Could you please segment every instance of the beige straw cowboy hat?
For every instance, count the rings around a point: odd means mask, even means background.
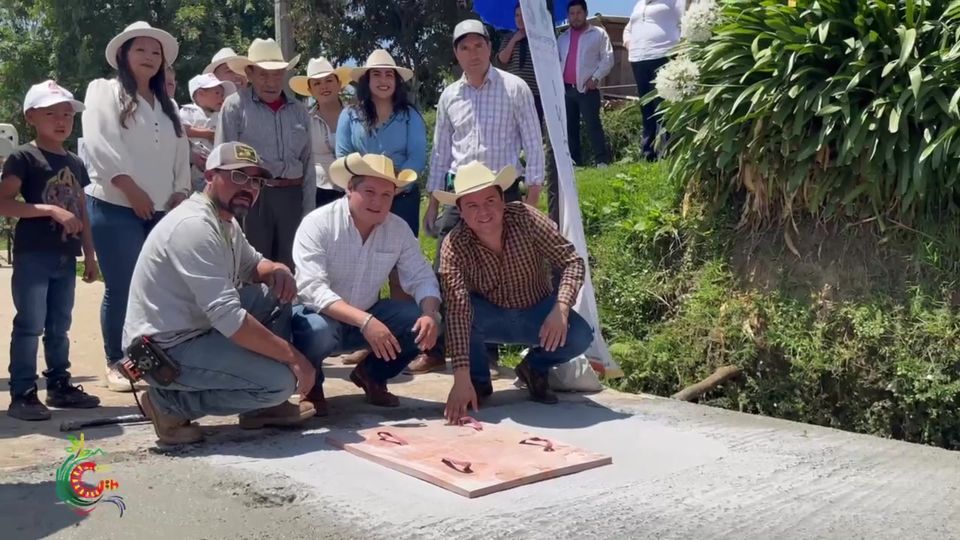
[[[385,156],[376,154],[368,154],[352,153],[344,157],[337,159],[330,167],[330,173],[331,181],[336,185],[347,191],[351,179],[356,176],[365,176],[378,178],[390,181],[401,189],[416,181],[418,173],[409,169],[401,170],[399,174],[395,174],[393,161]]]
[[[304,75],[291,77],[289,84],[290,88],[298,94],[305,96],[311,96],[309,81],[312,79],[321,79],[330,75],[336,75],[339,81],[341,89],[345,88],[352,80],[351,76],[352,68],[342,67],[334,69],[331,63],[325,57],[314,58],[309,60],[305,77]]]
[[[251,43],[246,57],[239,57],[228,61],[227,63],[231,70],[239,74],[245,74],[245,67],[254,65],[267,70],[291,70],[298,62],[301,55],[297,55],[288,61],[283,59],[282,51],[279,45],[274,39],[263,39],[257,38]]]
[[[352,73],[353,80],[357,80],[370,69],[392,69],[396,70],[404,81],[408,81],[413,78],[414,72],[410,69],[402,67],[398,67],[394,59],[386,50],[381,49],[377,49],[370,54],[365,64],[361,67],[353,68]]]
[[[128,25],[125,29],[110,40],[105,50],[105,54],[108,64],[117,70],[117,54],[124,43],[138,37],[147,37],[155,39],[160,43],[164,58],[168,65],[172,65],[178,56],[179,48],[177,40],[169,33],[163,30],[151,27],[149,23],[142,21],[138,21]]]
[[[202,73],[206,74],[214,72],[219,66],[227,63],[232,60],[242,59],[243,57],[239,55],[231,48],[226,47],[219,50],[213,57],[210,63],[204,69]]]
[[[478,161],[474,160],[458,169],[454,179],[454,192],[435,191],[431,194],[443,205],[455,206],[460,197],[494,186],[498,186],[504,191],[511,187],[518,175],[514,166],[508,165],[495,175],[492,171]]]

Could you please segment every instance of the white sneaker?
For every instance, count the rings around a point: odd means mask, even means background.
[[[119,370],[116,364],[106,366],[105,371],[106,381],[106,385],[109,390],[116,392],[133,392],[130,382]]]

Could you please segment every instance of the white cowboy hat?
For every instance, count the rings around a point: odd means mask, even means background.
[[[138,37],[147,37],[155,39],[160,43],[166,63],[170,66],[176,60],[179,50],[178,42],[171,34],[163,30],[151,27],[149,23],[142,21],[138,21],[129,25],[120,33],[111,39],[106,48],[105,53],[108,64],[117,70],[117,54],[124,43]]]
[[[287,61],[283,59],[283,54],[281,49],[274,39],[263,39],[257,38],[251,43],[246,57],[239,57],[228,61],[227,63],[231,70],[239,74],[245,75],[245,68],[251,65],[255,65],[267,70],[290,70],[299,62],[300,55],[294,56],[291,60]]]
[[[494,186],[498,186],[504,191],[511,187],[518,176],[516,169],[511,165],[506,166],[496,175],[479,161],[474,160],[458,169],[454,179],[454,192],[434,191],[433,196],[442,204],[454,207],[460,197]]]
[[[289,84],[290,88],[298,94],[305,96],[311,96],[309,85],[310,79],[321,79],[330,75],[336,75],[340,83],[341,89],[345,88],[352,80],[351,73],[353,68],[343,67],[334,69],[331,63],[324,57],[310,59],[307,67],[306,76],[297,76],[291,77]]]
[[[352,153],[334,161],[330,167],[330,178],[335,185],[347,191],[351,179],[356,176],[368,176],[388,180],[401,189],[416,181],[418,173],[409,169],[401,170],[399,174],[395,174],[393,161],[385,156],[376,154],[368,154]]]
[[[370,54],[365,64],[361,67],[353,68],[352,73],[353,80],[357,80],[370,69],[392,69],[396,70],[404,81],[408,81],[413,78],[414,72],[410,69],[402,67],[398,67],[394,59],[386,50],[381,49],[377,49]]]
[[[207,65],[202,72],[203,74],[212,73],[221,65],[225,64],[229,61],[244,58],[239,55],[231,48],[226,47],[219,50],[213,57],[210,64]]]

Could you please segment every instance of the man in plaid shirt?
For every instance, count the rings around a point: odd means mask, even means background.
[[[550,404],[557,403],[557,398],[549,388],[547,376],[550,367],[568,361],[585,352],[593,340],[593,331],[587,322],[572,309],[585,277],[585,263],[568,240],[559,233],[552,221],[536,209],[521,202],[505,202],[504,192],[515,181],[517,174],[513,166],[507,165],[496,175],[476,160],[458,169],[454,183],[454,192],[435,191],[432,195],[441,203],[458,207],[463,221],[447,237],[441,248],[439,275],[447,307],[446,350],[453,363],[454,383],[448,398],[444,414],[453,423],[465,415],[469,406],[477,410],[477,400],[493,394],[487,362],[486,343],[531,345],[531,351],[516,368],[517,377],[527,386],[533,401]],[[552,270],[559,272],[559,286],[554,291]]]

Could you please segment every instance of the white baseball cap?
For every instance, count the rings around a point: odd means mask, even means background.
[[[33,108],[43,108],[66,102],[70,103],[73,107],[74,112],[82,112],[85,108],[83,103],[74,99],[73,94],[62,87],[52,80],[48,80],[41,83],[36,84],[30,87],[24,99],[23,110],[24,113]]]
[[[272,174],[266,168],[264,163],[255,149],[249,145],[237,142],[228,142],[216,146],[210,153],[206,161],[206,170],[235,170],[253,166],[261,169],[261,176],[268,179],[272,178]]]
[[[202,89],[215,88],[213,87],[222,86],[224,90],[224,98],[236,92],[236,86],[233,82],[219,80],[216,76],[211,73],[197,75],[191,78],[188,84],[189,91],[191,98],[197,90]]]
[[[463,37],[470,34],[477,34],[483,37],[488,41],[490,41],[490,36],[485,26],[481,21],[474,19],[467,19],[457,24],[454,30],[453,40],[454,46]]]

